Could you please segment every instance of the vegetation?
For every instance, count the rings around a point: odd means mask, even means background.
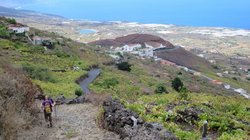
[[[48,69],[34,66],[30,65],[23,65],[23,70],[27,73],[30,78],[42,81],[54,83],[56,82],[52,75],[49,71]]]
[[[180,90],[179,94],[180,100],[189,100],[190,99],[188,95],[188,89],[186,87],[182,87]]]
[[[246,112],[244,107],[247,102],[248,106],[249,104],[248,100],[243,100],[240,98],[236,98],[243,101],[239,104],[234,98],[219,96],[216,98],[208,94],[190,94],[191,97],[187,104],[184,102],[178,100],[179,96],[179,93],[171,93],[169,94],[156,95],[148,96],[143,96],[139,97],[137,101],[131,104],[132,103],[125,102],[127,107],[136,112],[145,120],[151,122],[158,122],[163,123],[166,127],[172,131],[181,139],[186,139],[191,140],[196,139],[200,139],[201,132],[199,130],[204,120],[208,120],[209,124],[209,130],[211,131],[218,132],[218,135],[220,135],[219,139],[232,139],[232,140],[237,137],[239,139],[247,139],[248,137],[246,130],[249,131],[250,128],[245,124],[235,121],[241,118],[240,116],[246,115],[243,120],[248,116],[249,121],[249,112]],[[199,120],[193,124],[179,123],[175,123],[176,119],[180,116],[179,111],[184,110],[191,106],[195,106],[201,109],[207,113],[201,114],[200,113]],[[172,105],[176,104],[173,109],[172,108],[173,113],[169,113],[166,109],[170,104]],[[184,126],[186,127],[197,128],[192,131],[185,131]],[[169,120],[166,122],[167,116],[169,116]],[[152,102],[157,105],[151,105]],[[233,112],[238,109],[237,113]],[[226,99],[226,103],[222,101]],[[237,109],[234,107],[238,106]],[[228,137],[233,136],[232,138]],[[231,101],[231,105],[229,105]]]
[[[79,88],[75,90],[75,95],[78,96],[78,97],[83,95],[83,93],[82,89]]]
[[[16,24],[17,23],[15,19],[13,18],[7,18],[6,21],[10,24]]]
[[[3,139],[17,139],[18,137],[16,133],[24,128],[28,127],[28,126],[36,121],[35,116],[33,116],[36,110],[40,110],[34,106],[32,106],[34,101],[33,98],[36,94],[40,92],[40,90],[26,77],[24,75],[21,71],[1,62],[0,67],[1,65],[0,72],[0,105],[1,103],[0,110],[0,130],[1,138],[3,135]]]
[[[103,87],[108,89],[109,88],[116,86],[118,83],[119,85],[119,81],[118,81],[114,78],[107,78],[109,79],[105,79],[103,83],[101,84]]]
[[[127,71],[130,72],[131,70],[131,65],[127,62],[122,62],[118,64],[117,65],[119,70]]]
[[[2,55],[1,60],[8,59],[13,64],[17,65],[18,67],[22,67],[27,76],[29,76],[35,84],[39,85],[43,90],[45,94],[54,97],[63,94],[67,97],[71,97],[75,96],[75,90],[81,88],[74,81],[82,75],[87,73],[87,69],[96,62],[92,61],[91,57],[95,58],[94,57],[93,53],[89,53],[83,56],[77,53],[76,54],[76,49],[74,45],[80,45],[76,43],[71,43],[65,44],[70,47],[68,50],[64,50],[63,46],[58,46],[53,50],[47,50],[40,46],[33,46],[27,43],[27,41],[22,42],[22,38],[12,42],[11,38],[0,39],[1,48],[0,46],[0,52],[7,51],[7,53]],[[80,68],[79,72],[71,69],[74,65]],[[88,57],[88,61],[83,61],[81,58]],[[10,56],[5,54],[13,54],[15,55]],[[39,34],[43,34],[40,31]]]
[[[165,88],[164,84],[161,84],[157,85],[155,92],[156,93],[162,94],[163,93],[167,93],[166,86]]]
[[[176,77],[172,82],[172,88],[179,92],[180,92],[184,85],[182,81],[181,81],[179,77]]]
[[[79,96],[83,94],[79,86],[74,81],[86,73],[92,65],[99,65],[102,70],[101,74],[90,86],[91,91],[97,93],[85,98],[94,103],[101,103],[105,96],[111,95],[115,98],[119,98],[125,105],[128,108],[138,113],[140,117],[149,122],[158,122],[162,124],[179,138],[189,140],[200,139],[201,135],[200,129],[204,120],[208,120],[209,130],[209,134],[214,133],[217,135],[217,139],[225,140],[244,139],[249,139],[249,134],[250,128],[248,124],[250,121],[250,113],[246,108],[250,106],[250,102],[242,97],[225,94],[221,90],[197,77],[195,77],[185,72],[169,66],[162,66],[147,60],[138,60],[131,57],[128,62],[124,62],[117,65],[118,69],[113,66],[102,65],[103,63],[110,62],[111,59],[102,54],[98,54],[94,51],[95,47],[87,47],[83,45],[61,37],[63,41],[54,45],[55,49],[44,49],[43,47],[30,45],[25,40],[19,39],[14,41],[8,38],[0,38],[0,56],[1,60],[7,59],[12,64],[16,67],[21,67],[24,71],[31,79],[32,83],[39,85],[45,94],[54,97],[63,94],[67,97],[72,97]],[[232,85],[247,87],[250,85],[231,79],[217,77],[216,74],[206,73],[209,77],[216,78],[227,83],[233,83]],[[54,34],[32,29],[31,32],[38,35],[50,37],[57,41],[58,36]],[[198,114],[196,119],[191,119],[184,116],[179,112],[189,111],[192,113],[193,109]],[[10,84],[11,79],[2,78],[0,84]],[[195,86],[198,88],[197,93],[190,88]],[[72,70],[74,66],[80,67],[80,70]],[[16,97],[20,95],[18,90],[14,92],[17,93]],[[69,131],[69,138],[73,134]],[[4,116],[10,116],[13,114],[1,115]],[[84,51],[79,50],[84,47]]]
[[[0,24],[0,37],[5,38],[10,37],[10,33],[8,31],[7,27],[3,25]]]

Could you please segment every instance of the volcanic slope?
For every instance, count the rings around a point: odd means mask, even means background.
[[[208,70],[212,70],[212,68],[209,62],[208,62],[204,59],[199,57],[183,48],[174,45],[168,41],[165,40],[160,37],[152,35],[146,34],[132,34],[112,39],[99,40],[92,42],[89,43],[89,45],[96,45],[104,47],[108,47],[112,46],[117,47],[125,45],[134,44],[138,44],[145,45],[147,44],[154,47],[155,48],[162,46],[161,45],[165,46],[165,48],[160,50],[154,51],[154,54],[158,57],[175,63],[178,65],[184,66],[198,71],[201,71],[205,69]]]

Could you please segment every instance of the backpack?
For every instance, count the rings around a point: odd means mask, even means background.
[[[51,104],[48,102],[46,102],[44,107],[45,109],[46,114],[47,113],[51,113],[52,112],[51,108]]]

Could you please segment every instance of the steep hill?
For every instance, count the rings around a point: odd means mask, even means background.
[[[159,51],[155,51],[155,55],[160,58],[176,63],[178,65],[186,66],[187,67],[196,70],[201,71],[205,69],[203,68],[209,68],[207,69],[208,71],[212,70],[211,64],[209,62],[202,58],[197,56],[194,54],[188,51],[183,48],[179,47],[177,47],[177,48],[170,51],[166,50]]]
[[[211,70],[210,62],[209,64],[205,59],[201,58],[190,52],[180,47],[176,46],[175,46],[168,41],[165,40],[160,37],[152,35],[144,34],[132,34],[126,36],[115,38],[117,39],[110,39],[100,40],[88,43],[90,44],[88,45],[99,45],[105,47],[112,46],[116,47],[131,44],[140,44],[144,45],[147,44],[152,46],[156,48],[161,46],[159,45],[162,45],[166,47],[166,48],[155,51],[154,52],[157,57],[173,62],[179,65],[185,66],[192,69],[200,71],[203,69],[201,68],[206,68],[208,71]]]
[[[129,35],[128,35],[114,39],[98,40],[99,41],[90,42],[89,45],[98,45],[106,47],[111,46],[117,47],[120,46],[128,44],[139,44],[144,45],[148,43],[153,44],[151,43],[157,44],[161,44],[168,48],[174,48],[174,47],[170,42],[166,41],[163,39],[159,37],[153,35],[143,34],[131,34]],[[157,47],[156,45],[155,47]]]

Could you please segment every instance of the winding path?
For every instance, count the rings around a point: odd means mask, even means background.
[[[79,84],[83,90],[84,93],[89,94],[90,92],[89,88],[88,87],[100,74],[101,73],[101,69],[97,68],[95,69],[91,69],[88,73],[88,77],[84,79],[84,80],[79,83]]]

